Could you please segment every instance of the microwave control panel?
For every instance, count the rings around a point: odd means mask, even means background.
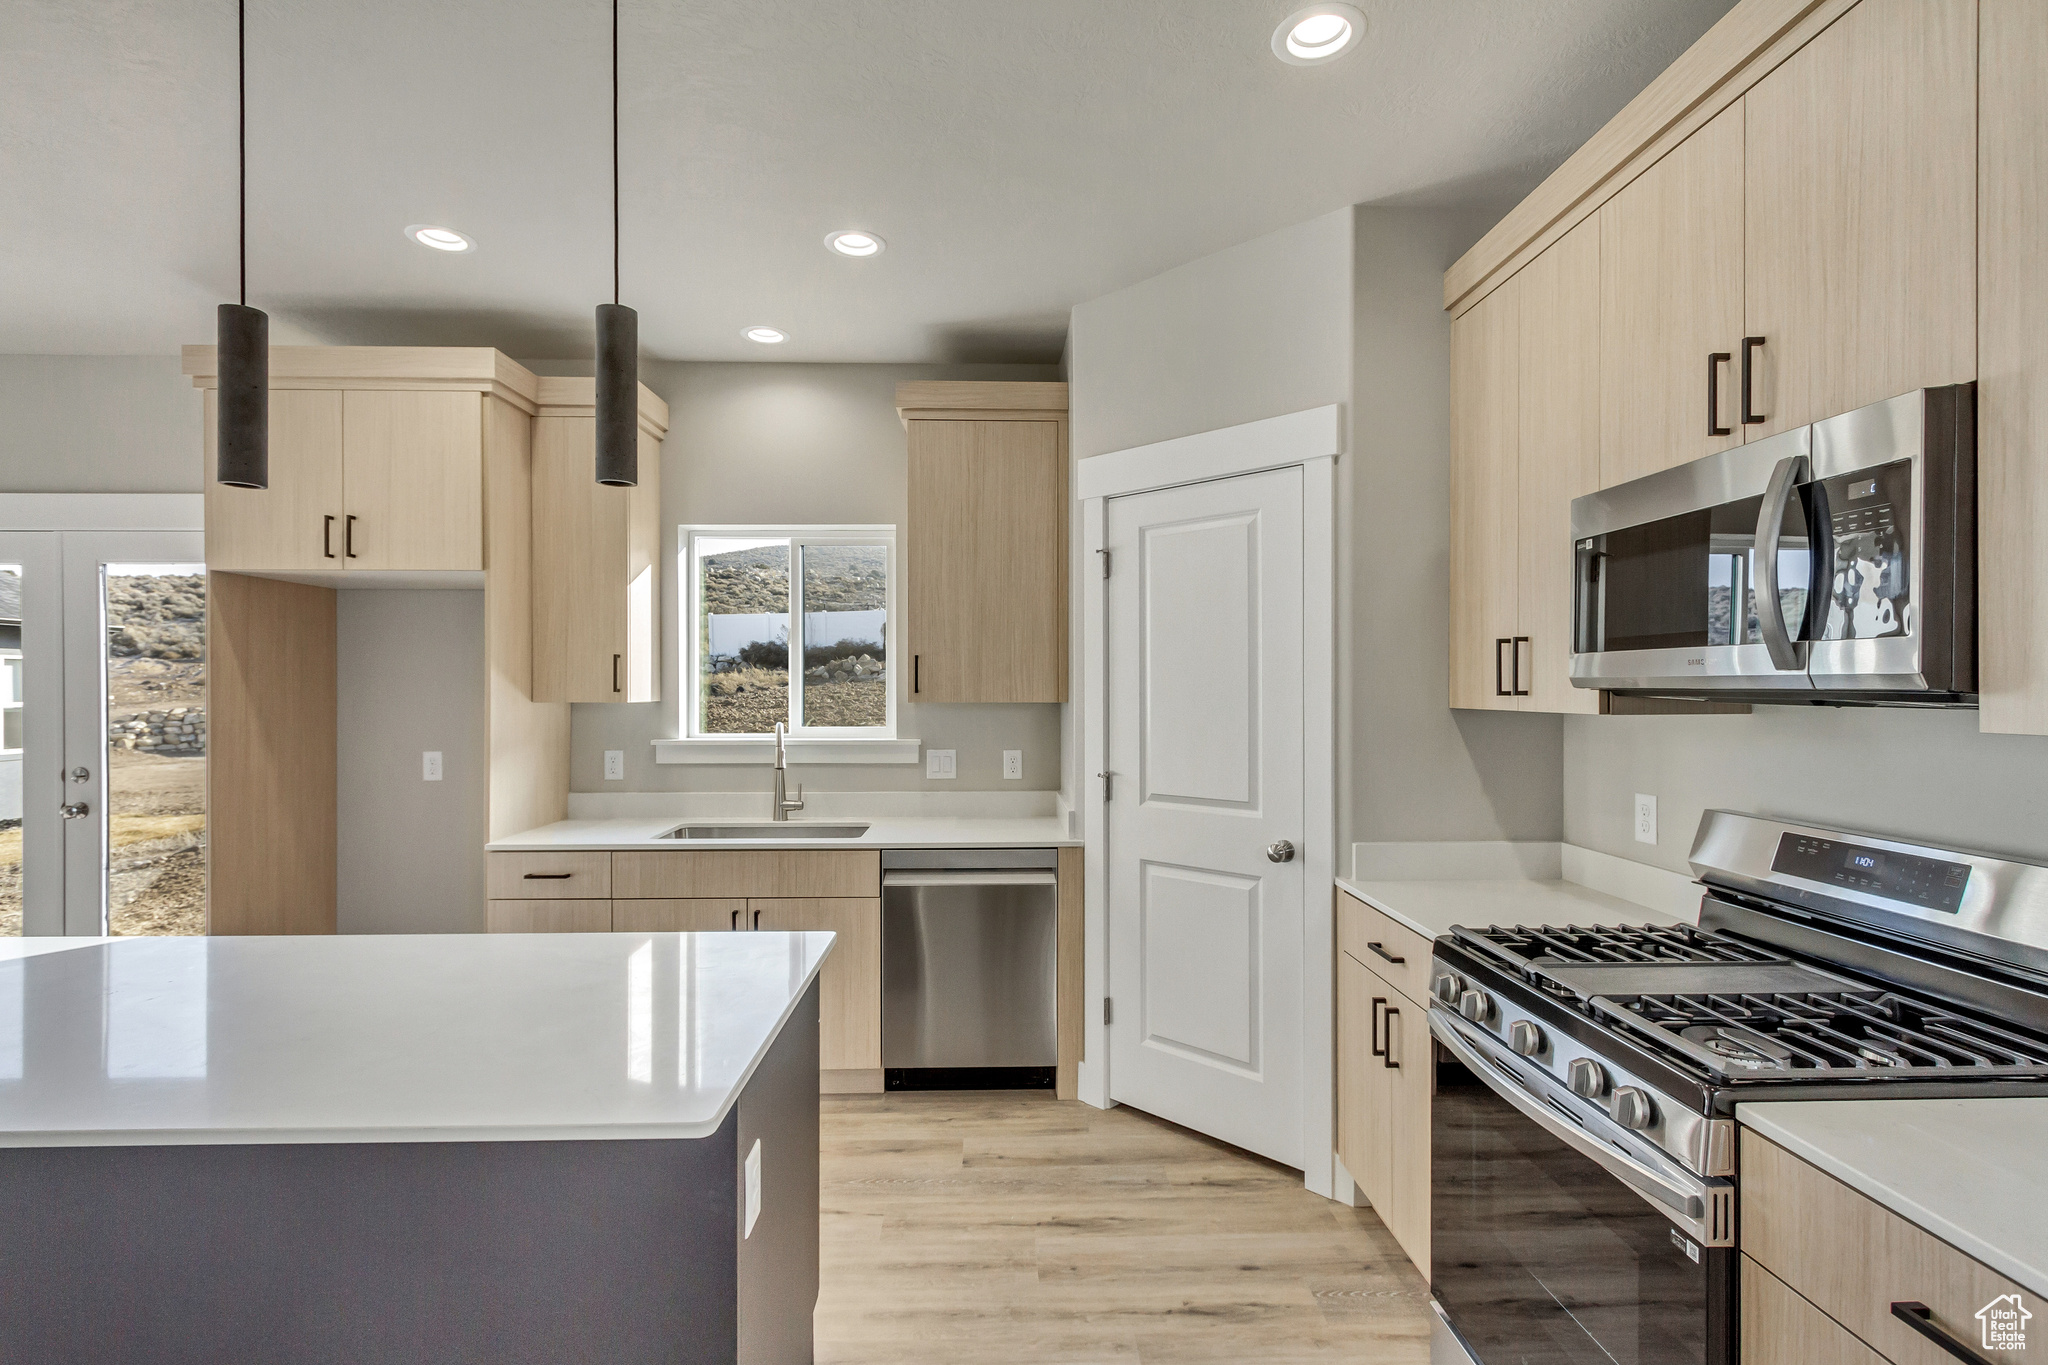
[[[1781,836],[1772,864],[1772,870],[1820,883],[1837,885],[1919,907],[1957,914],[1972,869],[1969,865],[1839,840],[1785,833]]]

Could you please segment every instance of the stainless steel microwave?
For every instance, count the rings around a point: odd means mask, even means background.
[[[1976,704],[1976,576],[1975,385],[1923,389],[1737,447],[1573,500],[1574,590],[1571,670],[1573,685],[1644,695],[1762,702],[1969,706]]]

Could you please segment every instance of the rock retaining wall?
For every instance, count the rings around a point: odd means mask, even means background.
[[[110,747],[173,754],[202,754],[206,751],[207,719],[203,708],[176,707],[136,714],[110,722]]]

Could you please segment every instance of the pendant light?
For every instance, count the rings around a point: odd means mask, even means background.
[[[247,306],[246,225],[246,0],[238,0],[238,194],[240,302],[217,307],[217,481],[226,486],[261,490],[268,487],[268,357],[267,314]]]
[[[614,279],[614,301],[596,307],[595,386],[596,451],[595,476],[600,485],[627,487],[637,486],[638,417],[637,412],[637,312],[619,303],[620,212],[619,203],[619,0],[612,2],[612,187]]]

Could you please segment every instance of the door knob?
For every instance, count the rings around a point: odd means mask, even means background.
[[[72,820],[82,818],[90,814],[90,806],[84,802],[74,802],[60,806],[60,814],[65,820]]]
[[[1293,860],[1296,853],[1295,846],[1288,840],[1279,840],[1269,845],[1266,850],[1266,855],[1270,861],[1277,863],[1285,863]]]

